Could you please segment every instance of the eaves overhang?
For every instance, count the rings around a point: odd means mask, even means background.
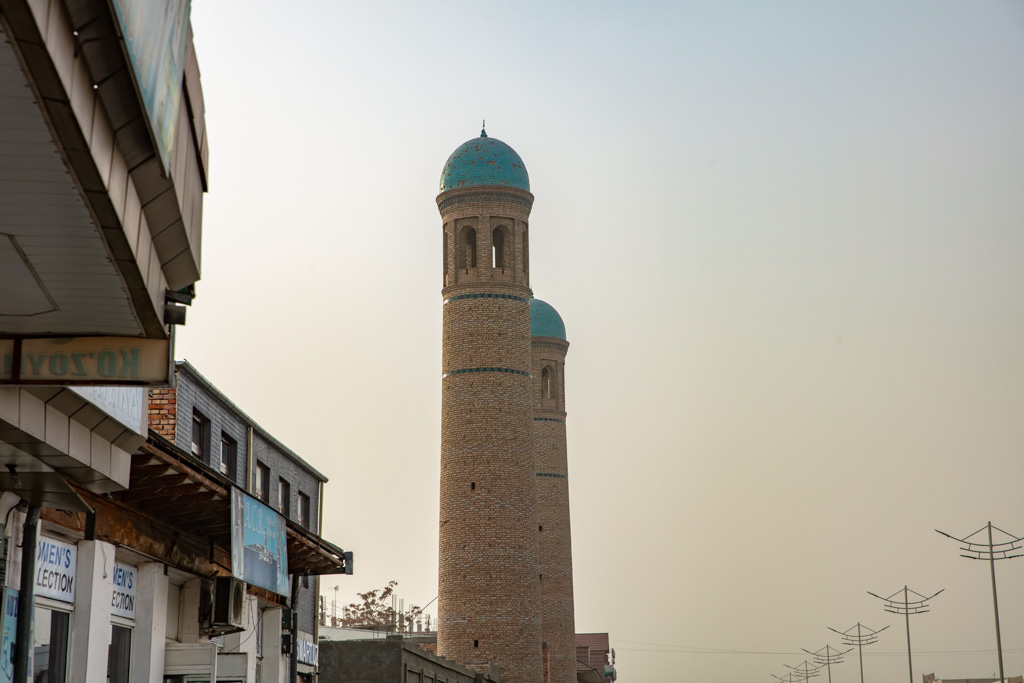
[[[10,357],[22,382],[50,380],[57,384],[94,380],[95,384],[130,383],[162,386],[168,381],[134,376],[134,382],[114,381],[100,367],[100,377],[83,379],[82,366],[54,364],[60,378],[29,376],[9,340],[43,343],[52,338],[83,340],[109,338],[164,341],[165,366],[172,357],[166,344],[171,324],[181,324],[181,310],[166,298],[199,279],[202,199],[207,187],[208,148],[198,67],[188,23],[175,34],[186,41],[183,59],[175,61],[173,71],[182,101],[170,114],[176,134],[169,167],[160,159],[168,140],[160,147],[149,125],[137,75],[138,56],[129,55],[114,4],[105,0],[0,0],[0,294],[0,343],[0,364]]]
[[[193,456],[151,430],[149,440],[133,455],[129,489],[112,497],[156,520],[220,548],[230,553],[231,531],[231,482],[224,476],[196,460]],[[289,573],[300,575],[340,574],[345,572],[344,551],[291,520],[287,520],[286,534]]]

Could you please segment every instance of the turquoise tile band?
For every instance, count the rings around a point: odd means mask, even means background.
[[[446,305],[452,302],[469,299],[494,299],[511,300],[526,303],[530,302],[526,298],[508,294],[488,293],[474,293],[470,294],[457,295],[444,299],[443,303]]]
[[[504,373],[520,375],[532,379],[532,374],[528,372],[509,368],[495,367],[477,367],[473,368],[468,368],[453,370],[443,374],[441,378],[445,378],[460,374],[481,372]]]

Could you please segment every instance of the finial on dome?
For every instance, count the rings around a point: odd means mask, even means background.
[[[488,137],[485,129],[486,123],[485,118],[482,122],[482,128],[480,137],[482,138],[486,138]]]

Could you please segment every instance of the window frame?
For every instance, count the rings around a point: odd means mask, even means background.
[[[132,671],[133,667],[135,650],[134,631],[134,624],[131,620],[112,616],[110,625],[111,627],[111,637],[108,646],[108,660],[107,681],[112,681],[112,683],[121,683],[121,681],[114,681],[111,677],[110,669],[112,658],[111,656],[114,645],[114,629],[121,629],[127,632],[127,644],[128,644],[126,677],[123,679],[125,683],[129,683],[132,679]]]
[[[277,510],[285,517],[290,519],[290,500],[291,488],[290,483],[282,477],[279,477],[278,486],[278,499]]]
[[[192,455],[202,462],[208,464],[209,460],[211,422],[200,410],[193,409],[192,414],[192,432],[190,436],[190,451]],[[199,436],[198,441],[196,437],[197,426],[198,426]]]
[[[52,613],[61,613],[66,621],[67,630],[64,635],[65,649],[62,662],[64,667],[63,678],[54,680],[53,683],[65,683],[70,680],[70,669],[71,649],[73,645],[74,631],[73,624],[74,614],[73,605],[49,598],[37,596],[33,609],[33,624],[39,623],[35,612],[42,609]],[[47,645],[52,646],[53,623],[51,615],[49,626]],[[47,656],[48,672],[54,653],[51,649]],[[32,643],[31,655],[34,661],[36,645]],[[33,641],[38,637],[40,632],[34,627]],[[33,670],[33,678],[37,672]]]
[[[311,529],[311,497],[300,490],[298,493],[297,506],[298,524],[306,529]]]
[[[270,494],[269,490],[270,472],[270,468],[262,462],[257,460],[253,469],[253,493],[255,498],[265,504],[269,504]]]
[[[237,471],[237,442],[222,430],[220,433],[220,456],[219,472],[234,482]],[[227,455],[227,471],[225,471],[225,460]]]

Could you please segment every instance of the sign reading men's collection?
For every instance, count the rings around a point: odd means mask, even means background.
[[[77,556],[77,549],[75,545],[41,535],[38,542],[35,581],[35,595],[51,598],[68,603],[74,603]]]
[[[130,619],[135,619],[136,588],[138,571],[136,567],[115,562],[113,576],[113,586],[111,606],[111,614]]]
[[[261,587],[281,595],[288,596],[287,536],[285,520],[279,513],[238,489],[233,487],[231,512],[232,534],[231,550],[233,575],[249,584]]]

